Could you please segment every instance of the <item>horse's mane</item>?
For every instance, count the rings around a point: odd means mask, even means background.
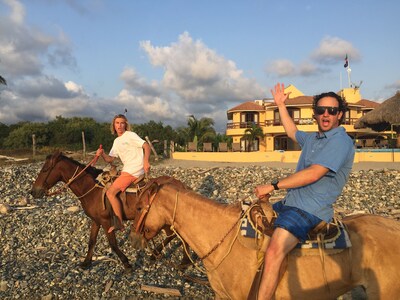
[[[93,177],[93,179],[97,179],[95,178],[99,177],[97,176],[103,172],[101,169],[94,168],[96,167],[89,166],[86,170],[87,173]],[[84,168],[87,166],[63,154],[61,154],[60,157],[60,159],[66,160],[76,165],[77,166],[81,166],[79,167]]]
[[[191,198],[195,201],[206,202],[228,211],[232,210],[232,211],[236,212],[240,210],[241,206],[240,202],[233,203],[233,204],[217,202],[215,199],[211,199],[195,191],[188,187],[183,183],[179,180],[175,179],[177,181],[181,182],[182,186],[177,185],[173,183],[167,183],[166,185],[170,186],[177,190],[177,191],[181,192],[182,195],[185,195]]]

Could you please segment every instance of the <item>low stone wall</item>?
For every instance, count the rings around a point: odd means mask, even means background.
[[[173,159],[182,160],[209,161],[216,162],[265,162],[267,161],[276,162],[297,163],[300,156],[301,151],[270,151],[268,152],[175,152],[171,155]],[[396,148],[397,152],[388,150],[385,152],[381,151],[381,152],[370,151],[356,152],[354,162],[400,162],[400,152]]]

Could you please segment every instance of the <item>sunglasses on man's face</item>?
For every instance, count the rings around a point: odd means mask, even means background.
[[[337,115],[339,108],[337,107],[320,106],[316,106],[314,109],[314,113],[318,115],[322,115],[325,113],[326,109],[330,115]]]

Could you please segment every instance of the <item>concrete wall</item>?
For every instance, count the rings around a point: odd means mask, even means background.
[[[271,151],[269,152],[175,152],[171,155],[173,159],[182,160],[209,161],[220,162],[264,162],[268,161],[275,162],[297,163],[301,152],[299,151]],[[400,162],[400,151],[392,152],[387,152],[356,152],[354,162]]]

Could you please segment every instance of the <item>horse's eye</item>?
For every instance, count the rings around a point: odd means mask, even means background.
[[[143,209],[141,207],[137,207],[137,211],[139,212]]]

